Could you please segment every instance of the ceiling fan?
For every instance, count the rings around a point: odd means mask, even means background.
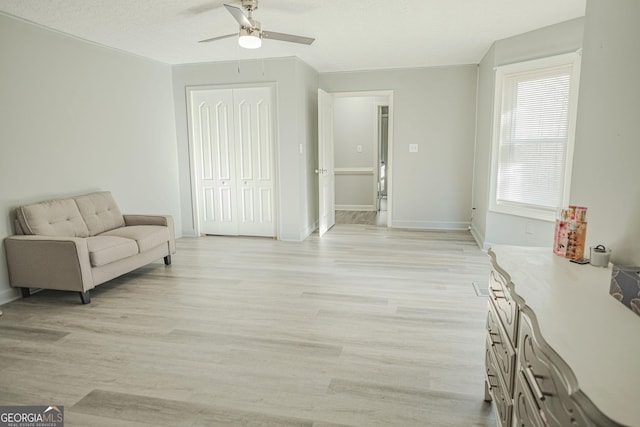
[[[263,30],[259,21],[253,19],[252,14],[258,7],[258,0],[241,0],[241,4],[242,8],[224,4],[225,8],[227,9],[240,25],[239,33],[235,33],[202,40],[198,43],[204,43],[237,36],[239,37],[238,42],[240,46],[249,49],[255,49],[260,47],[262,43],[262,38],[309,45],[313,43],[315,39],[307,37],[300,36]],[[242,9],[247,10],[246,16]]]

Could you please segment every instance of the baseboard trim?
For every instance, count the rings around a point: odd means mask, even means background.
[[[288,234],[279,234],[277,237],[278,240],[290,242],[302,242],[318,229],[319,225],[319,221],[315,221],[314,223],[308,224],[306,228],[302,230],[299,234],[296,235],[287,233]]]
[[[415,221],[393,220],[392,227],[397,228],[415,229],[424,230],[448,230],[453,231],[468,230],[469,226],[469,222],[459,222],[437,221]]]
[[[338,211],[376,211],[376,207],[373,205],[335,205],[335,210]]]
[[[302,233],[299,241],[303,241],[319,228],[319,224],[318,221],[313,222],[315,223],[309,225]]]
[[[483,236],[481,236],[477,229],[472,224],[469,229],[470,231],[472,236],[476,242],[479,248],[483,250],[483,251],[487,251],[490,246],[490,245],[485,242]]]
[[[196,232],[195,229],[191,229],[185,230],[183,228],[181,237],[199,237]],[[176,237],[177,239],[177,236]]]
[[[11,288],[0,291],[0,305],[3,305],[21,298],[20,291],[19,293],[18,289],[12,288]]]

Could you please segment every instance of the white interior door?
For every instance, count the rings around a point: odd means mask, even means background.
[[[205,90],[191,92],[192,134],[194,150],[196,198],[200,233],[209,234],[238,235],[238,228],[236,217],[235,166],[233,112],[233,94],[230,90]]]
[[[273,163],[273,140],[271,90],[267,88],[248,88],[244,89],[234,89],[234,109],[236,123],[235,127],[237,186],[238,230],[239,235],[245,235],[271,237],[275,236],[274,205],[275,201],[274,192]]]
[[[192,135],[194,151],[194,168],[196,201],[200,233],[207,234],[275,237],[275,183],[273,175],[273,112],[270,88],[243,88],[239,89],[216,89],[198,90],[191,92]]]
[[[319,235],[321,236],[329,230],[335,223],[335,189],[334,156],[333,121],[333,96],[318,88],[318,110],[319,114],[318,121],[318,167],[315,172],[318,174],[319,190]]]

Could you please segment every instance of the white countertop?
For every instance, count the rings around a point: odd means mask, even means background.
[[[495,245],[491,248],[501,272],[513,283],[515,291],[535,313],[543,338],[571,368],[577,379],[580,388],[600,410],[610,418],[624,425],[640,427],[640,317],[609,295],[612,268],[600,268],[589,265],[579,265],[553,254],[551,248],[535,248]]]

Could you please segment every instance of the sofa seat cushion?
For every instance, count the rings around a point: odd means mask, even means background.
[[[163,226],[147,225],[138,225],[136,226],[127,226],[111,230],[101,234],[100,236],[115,236],[135,240],[141,253],[149,250],[163,243],[167,243],[170,239],[169,229]]]
[[[90,262],[93,267],[101,266],[138,254],[138,246],[134,240],[115,236],[95,236],[87,238],[87,246],[88,246]]]
[[[21,230],[24,234],[63,237],[88,237],[89,231],[74,200],[72,199],[59,199],[22,206],[16,209],[16,216]]]

